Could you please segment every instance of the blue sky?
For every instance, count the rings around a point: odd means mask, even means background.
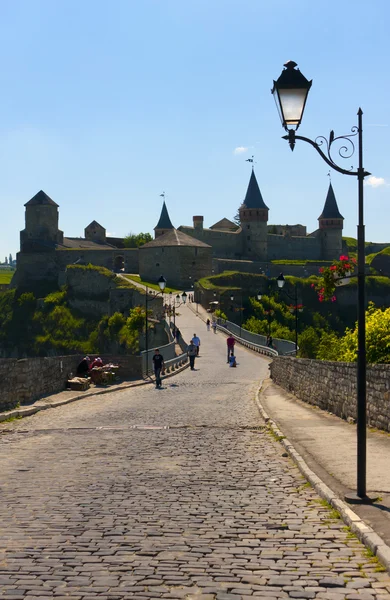
[[[194,213],[204,215],[207,227],[224,216],[232,218],[245,195],[251,165],[244,160],[255,153],[257,181],[270,211],[270,223],[301,223],[315,231],[328,188],[327,166],[309,145],[300,143],[292,154],[285,140],[270,89],[287,59],[295,60],[306,77],[314,80],[299,133],[313,138],[334,128],[336,135],[347,134],[355,123],[358,106],[363,108],[365,167],[375,177],[365,186],[366,240],[390,242],[389,219],[390,183],[389,139],[389,33],[390,3],[386,0],[344,2],[303,0],[146,0],[0,0],[0,200],[2,209],[0,257],[19,251],[19,232],[24,226],[24,204],[41,188],[60,205],[60,226],[68,236],[81,236],[87,223],[96,218],[112,235],[121,236],[130,232],[153,231],[161,210],[161,192],[165,190],[168,209],[174,225],[191,224]],[[357,180],[333,172],[332,181],[340,209],[345,218],[344,235],[356,236],[357,208]],[[346,168],[357,162],[345,161]]]

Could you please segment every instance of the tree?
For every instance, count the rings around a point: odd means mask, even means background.
[[[141,246],[149,242],[153,239],[150,233],[144,233],[142,232],[138,234],[134,234],[130,232],[124,239],[124,246],[127,248],[136,248]]]
[[[299,336],[298,342],[299,350],[299,358],[315,358],[317,353],[319,342],[320,344],[320,336],[319,331],[314,328],[315,327],[310,326],[305,329]]]
[[[390,363],[390,308],[382,309],[377,307],[370,301],[366,314],[366,341],[367,363]],[[355,329],[347,329],[345,335],[341,338],[339,346],[339,356],[338,360],[349,362],[357,362],[358,346],[358,327],[356,322]]]
[[[239,226],[241,226],[241,223],[239,209],[237,209],[237,212],[233,219],[234,223]]]

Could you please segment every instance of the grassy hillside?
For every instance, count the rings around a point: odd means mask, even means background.
[[[14,271],[6,270],[0,270],[0,284],[8,284],[10,283],[14,273]]]

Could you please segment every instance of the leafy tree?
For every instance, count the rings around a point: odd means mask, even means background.
[[[87,341],[86,324],[84,319],[75,317],[67,306],[55,305],[52,311],[37,311],[34,316],[33,320],[39,331],[35,338],[34,350],[36,354],[45,355],[55,352],[55,353],[90,352],[90,347]]]
[[[382,309],[377,307],[370,301],[366,314],[366,341],[367,363],[390,363],[390,308]],[[357,362],[358,340],[358,326],[356,324],[354,329],[347,329],[345,335],[341,338],[339,348],[339,356],[338,360],[349,362]]]
[[[151,233],[142,233],[142,232],[138,234],[129,233],[124,239],[124,246],[127,248],[136,248],[141,246],[153,240]]]
[[[304,358],[316,358],[317,352],[321,337],[319,331],[314,328],[315,327],[310,326],[305,329],[299,336],[298,340],[299,352],[299,357]]]
[[[227,315],[220,309],[216,309],[214,313],[217,318],[221,318],[222,319],[227,320]]]
[[[323,332],[317,348],[316,358],[320,360],[338,361],[340,354],[339,350],[340,346],[340,339],[334,331],[330,331],[328,332]]]

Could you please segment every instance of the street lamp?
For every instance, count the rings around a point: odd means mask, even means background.
[[[180,295],[178,294],[176,295],[174,304],[173,305],[174,328],[174,333],[176,330],[175,320],[176,316],[176,307],[178,307],[184,304],[186,304],[187,296],[186,292],[184,290],[181,296],[182,301],[180,303]]]
[[[298,308],[298,293],[297,284],[293,284],[295,292],[294,297],[290,295],[284,290],[283,290],[287,297],[295,302],[293,311],[290,311],[295,313],[295,350],[296,356],[298,351],[298,312],[303,309]],[[279,289],[283,289],[286,281],[282,273],[280,273],[276,280]]]
[[[270,299],[269,297],[268,304],[268,311],[264,311],[267,316],[268,326],[268,336],[272,335],[271,334],[271,322],[270,317],[272,316],[273,312],[271,309],[271,306]],[[257,300],[260,301],[261,301],[263,296],[261,292],[258,292],[257,296]]]
[[[289,133],[282,138],[288,140],[291,150],[294,149],[296,140],[300,140],[310,144],[331,168],[342,174],[357,177],[358,183],[358,224],[357,228],[358,250],[358,348],[357,375],[357,494],[345,496],[347,501],[356,503],[371,502],[366,493],[366,378],[365,303],[365,244],[364,221],[364,199],[363,190],[364,178],[371,174],[363,168],[363,139],[362,108],[358,109],[358,124],[352,127],[350,134],[335,137],[333,129],[329,135],[329,140],[324,136],[319,136],[314,140],[295,134],[301,122],[311,84],[296,68],[296,63],[288,61],[278,80],[273,82],[272,94],[274,95],[283,127]],[[334,161],[332,153],[334,144],[341,143],[338,152],[340,158],[347,159],[351,158],[355,151],[355,145],[352,138],[357,136],[358,151],[358,168],[354,170],[348,170],[341,167]]]
[[[242,315],[243,311],[242,292],[242,287],[240,290],[240,337],[241,339],[242,327]],[[231,294],[230,299],[233,303],[234,299],[234,295],[232,294]]]
[[[149,350],[148,345],[148,301],[152,301],[156,299],[160,294],[163,295],[166,285],[166,279],[161,275],[157,282],[160,289],[160,291],[151,298],[149,300],[149,290],[147,284],[145,287],[146,291],[145,298],[145,338],[146,372],[147,377],[149,363],[148,358],[148,354]]]

